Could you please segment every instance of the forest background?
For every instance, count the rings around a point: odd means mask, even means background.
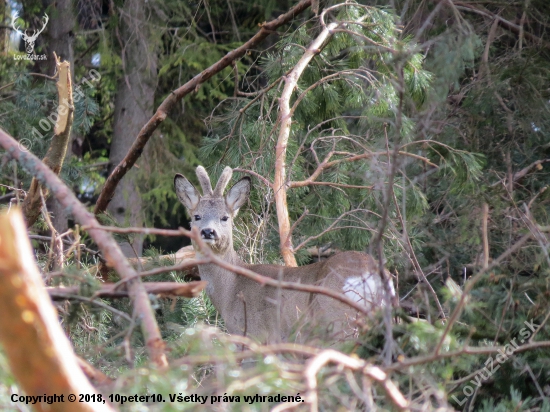
[[[18,142],[17,151],[0,149],[0,208],[5,211],[21,204],[38,267],[47,287],[76,286],[71,296],[54,297],[63,327],[77,355],[88,362],[88,376],[102,393],[215,393],[241,396],[259,393],[306,394],[306,404],[287,407],[332,410],[412,409],[417,410],[550,411],[549,333],[550,257],[548,250],[550,184],[550,4],[545,0],[484,0],[316,2],[214,0],[193,2],[145,0],[1,1],[0,7],[0,127]],[[320,349],[287,350],[245,342],[204,325],[224,327],[207,297],[167,299],[150,293],[145,303],[136,298],[90,298],[106,280],[118,282],[125,274],[105,268],[109,253],[74,212],[47,191],[37,169],[13,158],[14,151],[34,154],[55,171],[83,205],[114,232],[114,227],[188,228],[188,219],[173,190],[173,175],[180,172],[193,180],[196,165],[204,165],[215,181],[225,166],[233,167],[237,176],[252,176],[252,197],[237,219],[236,247],[247,262],[303,265],[338,250],[365,250],[385,262],[395,279],[403,309],[394,308],[392,323],[382,312],[366,320],[353,343],[344,344],[316,377],[319,390],[307,385]],[[143,271],[175,265],[173,253],[190,243],[188,237],[162,231],[119,231],[113,235],[126,256]],[[74,99],[67,135],[54,130],[61,93],[55,83],[65,72],[52,53],[69,63]],[[4,410],[19,410],[9,397],[17,391],[6,351],[0,361],[0,402]],[[142,283],[196,280],[196,271],[171,268],[145,278]],[[146,320],[135,321],[135,311],[148,310],[166,347],[156,352],[150,347]],[[188,410],[196,404],[172,403],[123,406],[129,410]],[[241,369],[237,345],[260,359],[254,367]],[[293,73],[309,52],[311,58],[286,96]],[[366,372],[365,365],[375,365],[388,377],[378,381]],[[246,405],[251,411],[282,407],[259,402]],[[31,54],[24,38],[34,31],[38,35]],[[510,342],[520,343],[505,359],[496,356],[510,349]],[[227,403],[228,410],[244,410],[241,404]],[[204,380],[215,364],[216,378]],[[291,119],[285,138],[283,119]],[[101,374],[108,383],[93,382]]]

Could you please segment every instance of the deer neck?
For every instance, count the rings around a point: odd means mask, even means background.
[[[230,304],[230,299],[225,298],[228,296],[233,296],[236,282],[235,281],[238,275],[213,263],[199,265],[199,274],[202,280],[208,281],[206,292],[216,309],[223,315],[225,307]],[[238,266],[245,266],[244,262],[240,259],[234,248],[230,248],[225,254],[217,255],[221,259],[226,262]],[[200,252],[197,252],[197,258],[201,257]]]

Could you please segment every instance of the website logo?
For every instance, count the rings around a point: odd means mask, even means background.
[[[16,12],[12,17],[11,26],[15,32],[17,32],[25,42],[25,49],[28,56],[23,56],[17,55],[13,57],[17,60],[46,60],[46,55],[35,55],[34,52],[35,43],[38,37],[44,30],[49,20],[47,13],[42,17],[43,25],[41,29],[37,30],[33,30],[32,34],[27,34],[27,30],[23,31],[16,25],[16,21],[19,16]]]

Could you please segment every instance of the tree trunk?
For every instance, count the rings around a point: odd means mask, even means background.
[[[8,41],[9,37],[9,27],[2,27],[2,25],[7,25],[6,16],[7,12],[6,7],[6,1],[0,1],[0,55],[6,54],[9,49]]]
[[[153,30],[151,23],[151,3],[144,0],[126,0],[120,18],[120,33],[117,29],[116,34],[122,48],[123,74],[118,82],[115,103],[114,129],[110,153],[110,172],[124,157],[142,128],[153,114],[155,92],[157,80],[157,45],[159,37]],[[119,224],[133,226],[142,226],[143,220],[142,202],[136,175],[137,170],[133,169],[125,176],[114,195],[107,211],[114,217]],[[143,237],[136,235],[132,245],[136,253],[141,256]],[[134,256],[134,252],[129,244],[125,243],[121,247],[126,256]]]

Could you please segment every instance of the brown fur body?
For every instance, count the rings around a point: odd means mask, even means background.
[[[288,267],[276,265],[250,265],[243,263],[233,248],[232,229],[232,220],[249,195],[250,180],[245,178],[236,183],[224,198],[223,192],[231,176],[231,169],[227,168],[221,176],[216,189],[212,191],[208,176],[203,168],[199,167],[197,172],[203,191],[203,196],[181,175],[176,176],[175,185],[178,196],[191,215],[192,225],[198,227],[203,239],[208,242],[213,251],[223,260],[277,280],[320,286],[344,293],[349,298],[362,303],[369,309],[373,309],[390,301],[394,294],[392,281],[385,288],[381,280],[377,264],[371,256],[353,251],[339,253],[323,261],[299,267]],[[258,340],[271,343],[290,340],[306,341],[311,338],[310,332],[322,328],[330,340],[346,338],[353,334],[353,320],[357,315],[357,311],[327,296],[266,286],[213,264],[199,266],[200,278],[208,282],[206,291],[215,307],[223,318],[229,333],[250,336]],[[386,289],[392,295],[386,300]]]

